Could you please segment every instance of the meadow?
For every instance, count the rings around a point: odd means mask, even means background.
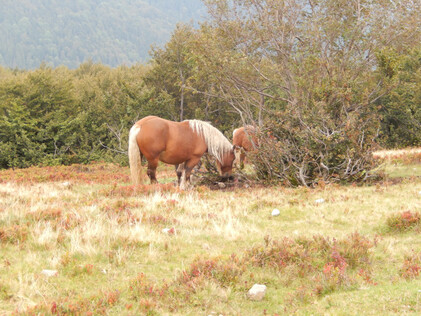
[[[276,315],[413,315],[421,313],[421,155],[418,151],[378,154],[387,177],[382,182],[360,185],[320,185],[316,188],[252,185],[248,187],[213,190],[205,186],[197,186],[189,191],[180,191],[174,187],[175,173],[172,167],[158,166],[158,185],[130,185],[128,168],[106,163],[52,167],[38,167],[0,171],[0,314],[44,315],[49,314],[72,315]],[[249,300],[247,293],[254,283],[267,285],[267,292],[262,301]],[[279,216],[270,215],[276,207],[280,212]]]

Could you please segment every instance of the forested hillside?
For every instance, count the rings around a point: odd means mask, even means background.
[[[177,22],[188,22],[193,19],[197,20],[206,13],[201,0],[125,0],[118,1],[107,0],[0,0],[0,64],[6,67],[30,69],[37,68],[43,61],[52,66],[64,65],[74,69],[88,59],[108,65],[113,66],[124,64],[129,65],[147,60],[151,44],[161,45],[167,41]]]

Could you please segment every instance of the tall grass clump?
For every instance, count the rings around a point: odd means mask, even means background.
[[[393,232],[403,232],[413,230],[420,231],[421,218],[421,214],[418,212],[404,211],[406,212],[397,213],[393,214],[386,219],[386,224],[388,231]]]

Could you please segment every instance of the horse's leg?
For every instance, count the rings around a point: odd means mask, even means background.
[[[200,157],[198,158],[193,158],[189,160],[184,163],[184,168],[182,176],[181,184],[180,185],[180,189],[185,189],[189,186],[190,180],[190,176],[193,169],[198,163],[200,161]]]
[[[235,163],[235,167],[241,169],[242,159],[242,149],[237,145],[234,146]]]
[[[246,156],[244,151],[242,150],[240,154],[240,169],[243,169],[244,167],[244,163]]]
[[[175,168],[178,180],[178,186],[180,186],[181,178],[183,173],[184,167],[184,163],[180,164],[175,165]]]
[[[151,183],[155,183],[157,182],[156,175],[156,167],[157,169],[159,159],[155,159],[155,160],[148,161],[147,174],[149,177],[151,181]]]

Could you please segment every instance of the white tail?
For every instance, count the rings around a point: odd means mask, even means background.
[[[132,182],[137,185],[142,182],[142,174],[141,157],[141,153],[139,148],[137,142],[136,138],[141,129],[140,126],[134,125],[130,130],[129,137],[128,152],[130,169]]]

